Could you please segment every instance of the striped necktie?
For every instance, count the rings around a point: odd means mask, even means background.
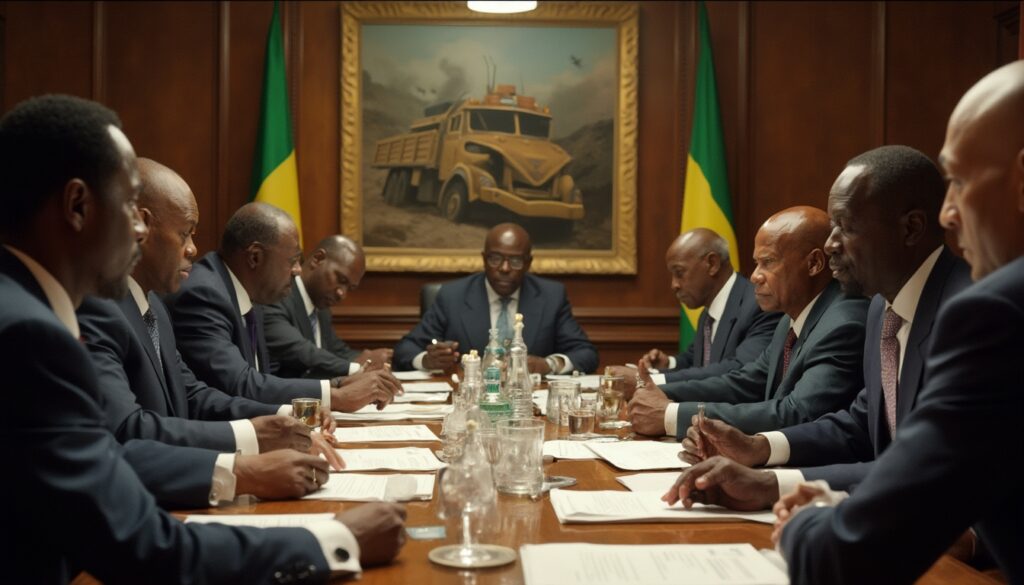
[[[708,366],[711,360],[712,330],[715,319],[708,314],[706,317],[703,329],[703,345],[702,366]]]
[[[155,350],[156,355],[161,368],[163,367],[160,349],[160,344],[159,333],[156,318],[151,306],[142,316],[147,328],[148,335]]]

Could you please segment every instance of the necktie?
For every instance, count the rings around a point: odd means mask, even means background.
[[[251,352],[252,362],[258,369],[259,365],[257,357],[257,333],[255,315],[255,310],[251,309],[244,317],[249,337]]]
[[[508,306],[511,299],[510,297],[503,297],[500,299],[501,303],[501,308],[497,318],[498,337],[500,342],[507,347],[508,342],[512,336],[509,321]]]
[[[703,329],[703,345],[702,366],[708,366],[711,360],[712,329],[715,319],[708,314],[706,317]]]
[[[320,345],[317,333],[318,333],[319,323],[317,315],[317,310],[314,308],[308,316],[313,338],[314,343],[320,348]]]
[[[900,351],[899,342],[896,336],[903,322],[902,318],[890,308],[886,310],[882,326],[880,345],[881,363],[881,377],[885,406],[886,417],[890,432],[890,436],[894,436],[896,423],[896,408]]]
[[[151,307],[149,307],[143,315],[143,319],[146,325],[148,334],[154,347],[157,358],[161,368],[162,368],[162,357],[160,351],[160,344],[158,327],[155,315]]]
[[[780,379],[784,377],[788,371],[792,350],[798,337],[792,327],[789,330],[784,346],[782,373]]]

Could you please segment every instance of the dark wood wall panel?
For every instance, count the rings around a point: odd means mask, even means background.
[[[770,213],[797,203],[824,206],[829,186],[847,158],[884,142],[907,143],[935,156],[947,116],[964,89],[989,70],[1014,56],[1019,39],[1019,2],[1000,0],[988,2],[714,2],[708,4],[728,165],[743,272],[749,272],[753,234]],[[56,90],[99,99],[119,111],[137,151],[174,167],[190,182],[201,206],[200,253],[214,248],[227,217],[249,197],[270,2],[6,2],[1,4],[2,98],[5,109],[28,96]],[[664,250],[678,233],[686,152],[690,134],[696,46],[696,4],[689,2],[640,2],[639,70],[638,274],[631,276],[564,276],[577,315],[608,362],[629,360],[654,344],[669,348],[676,341],[678,317],[664,268]],[[339,229],[340,2],[285,2],[282,11],[307,246]],[[419,285],[453,275],[376,273],[367,275],[360,290],[336,311],[338,329],[354,344],[390,345],[417,321]]]

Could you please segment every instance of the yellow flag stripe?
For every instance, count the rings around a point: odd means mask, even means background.
[[[688,156],[681,226],[681,233],[700,227],[711,229],[726,239],[728,243],[731,263],[735,270],[739,270],[739,255],[737,241],[733,227],[712,196],[710,185],[702,170],[692,156]],[[702,308],[690,309],[683,307],[688,319],[695,330]]]
[[[301,247],[303,241],[302,234],[301,209],[300,211],[296,157],[293,149],[286,159],[271,172],[261,183],[254,200],[276,206],[289,214],[295,223],[299,234],[299,242]]]

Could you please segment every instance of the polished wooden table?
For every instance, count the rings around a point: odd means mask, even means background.
[[[562,542],[579,542],[620,544],[725,543],[747,542],[758,548],[771,548],[771,526],[752,522],[588,524],[559,524],[546,495],[535,502],[527,498],[499,495],[496,525],[488,527],[482,540],[487,543],[504,545],[517,550],[523,544]],[[458,543],[458,531],[449,522],[446,540],[409,540],[393,565],[365,570],[360,584],[490,584],[513,585],[524,583],[520,562],[493,569],[459,570],[436,565],[427,559],[428,552],[439,545]],[[565,475],[575,477],[579,483],[571,489],[596,490],[626,490],[614,477],[634,472],[622,472],[603,461],[560,461],[545,464],[545,475]],[[230,506],[187,513],[233,514],[338,512],[362,504],[319,500],[275,502],[254,502],[240,497],[238,502]],[[998,582],[949,556],[943,556],[918,583],[926,584],[990,584]],[[445,525],[436,515],[436,484],[432,501],[407,503],[407,526]],[[345,444],[344,448],[373,448],[411,446],[439,448],[440,443],[391,443]],[[546,439],[558,438],[558,428],[548,423],[546,430]],[[440,434],[440,422],[420,422]],[[624,434],[627,430],[604,432]],[[393,422],[368,424],[404,424]],[[338,426],[353,426],[342,422]]]

